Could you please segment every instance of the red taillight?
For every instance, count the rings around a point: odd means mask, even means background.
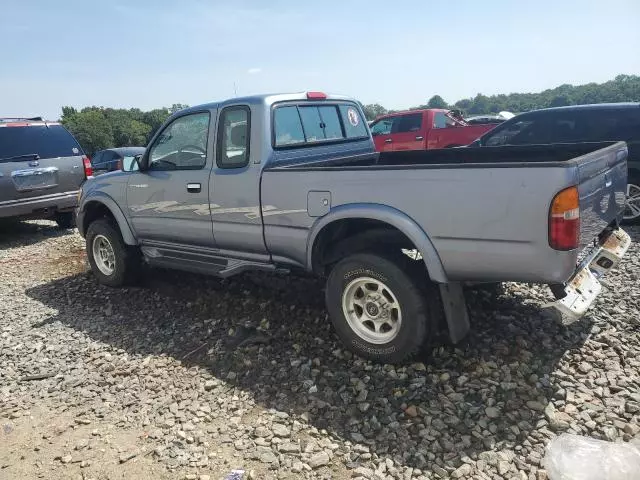
[[[578,189],[574,186],[561,191],[555,197],[552,203],[549,214],[549,244],[553,249],[565,251],[574,249],[579,247],[580,225],[580,219],[579,196]]]
[[[85,177],[87,178],[92,176],[93,174],[92,166],[90,160],[87,156],[83,156],[82,158],[84,170]]]
[[[323,100],[327,98],[326,94],[322,92],[312,91],[314,92],[307,92],[307,99],[316,100]]]

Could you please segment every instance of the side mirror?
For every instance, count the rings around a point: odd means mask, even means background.
[[[122,165],[122,170],[126,172],[138,171],[141,170],[141,163],[142,153],[134,156],[127,156],[123,158]]]

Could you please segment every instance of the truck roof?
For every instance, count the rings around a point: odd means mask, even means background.
[[[377,117],[376,116],[376,120],[382,118],[390,117],[408,114],[412,114],[428,112],[447,112],[451,111],[450,109],[432,108],[428,108],[426,109],[414,109],[398,111],[391,113],[384,114]]]
[[[180,111],[182,113],[193,111],[198,111],[204,109],[222,108],[228,105],[235,105],[239,104],[252,105],[263,105],[269,107],[274,103],[286,101],[299,101],[308,100],[308,94],[313,93],[320,93],[318,92],[301,92],[297,93],[281,93],[263,94],[248,96],[231,98],[223,101],[206,103],[186,108]],[[330,94],[326,94],[326,100],[355,101],[354,99],[346,96]]]
[[[553,111],[564,111],[587,110],[606,110],[617,109],[640,108],[640,102],[620,102],[618,103],[606,103],[594,104],[574,105],[557,107],[553,107],[535,110],[524,113],[531,114]]]

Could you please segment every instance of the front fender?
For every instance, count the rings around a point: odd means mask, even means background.
[[[330,213],[318,219],[311,228],[307,243],[307,269],[312,269],[312,262],[313,248],[316,238],[325,227],[335,221],[346,219],[368,219],[381,221],[396,228],[408,237],[421,254],[431,280],[438,283],[447,283],[447,277],[440,258],[433,244],[426,233],[419,225],[403,212],[392,207],[379,204],[350,204],[336,207],[331,209]]]
[[[80,234],[84,237],[85,233],[84,228],[84,217],[87,212],[87,208],[93,201],[103,205],[108,208],[117,223],[125,243],[129,245],[138,245],[132,230],[124,214],[116,202],[110,196],[103,192],[99,191],[88,192],[88,197],[83,198],[77,214],[78,219],[77,224]]]

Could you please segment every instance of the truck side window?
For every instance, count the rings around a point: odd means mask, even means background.
[[[149,169],[154,170],[179,170],[202,169],[206,163],[208,130],[210,118],[209,112],[200,112],[179,117],[167,126],[155,140],[149,151]]]
[[[422,119],[423,117],[422,112],[418,114],[414,114],[404,115],[396,118],[392,129],[392,133],[400,133],[415,132],[419,131],[422,125]]]
[[[451,118],[447,116],[444,112],[434,112],[434,121],[433,128],[436,129],[447,128],[456,126],[456,122]]]
[[[379,120],[371,125],[371,131],[373,136],[382,135],[386,135],[390,134],[393,122],[393,118],[386,118]]]
[[[506,122],[493,130],[485,137],[483,142],[485,146],[495,146],[508,145],[514,142],[517,143],[518,136],[527,132],[529,128],[534,123],[534,120],[524,119]]]
[[[218,143],[217,166],[221,168],[237,168],[246,166],[249,161],[250,135],[250,110],[247,106],[227,107],[222,112],[220,116],[218,135]]]

